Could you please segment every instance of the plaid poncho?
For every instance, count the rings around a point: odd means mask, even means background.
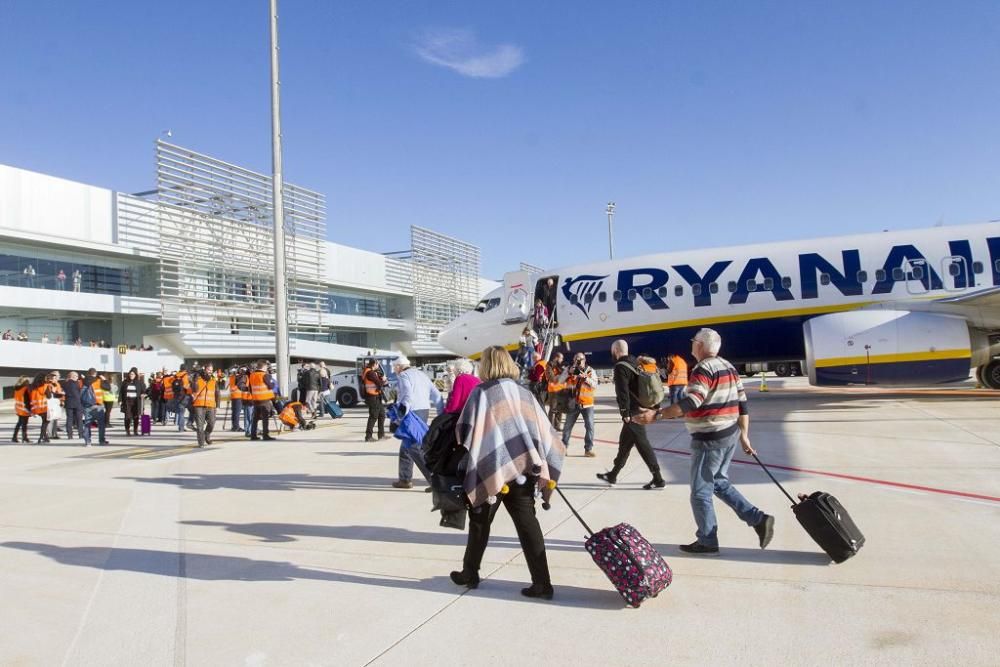
[[[529,391],[508,378],[483,383],[473,389],[461,414],[456,429],[457,441],[469,451],[469,461],[464,480],[464,489],[473,507],[481,505],[498,495],[503,486],[514,481],[519,477],[533,475],[539,477],[542,482],[559,480],[565,454],[565,449],[539,404]],[[551,492],[544,488],[543,492],[546,496]]]

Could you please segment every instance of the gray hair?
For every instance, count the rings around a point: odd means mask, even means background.
[[[715,330],[708,328],[702,328],[695,334],[694,339],[701,343],[706,354],[710,356],[717,356],[721,348],[722,340],[720,335]]]
[[[474,371],[473,363],[469,359],[461,358],[452,362],[451,365],[456,375],[463,374],[472,374]]]
[[[623,339],[618,339],[613,342],[611,348],[611,352],[612,356],[628,356],[628,346],[627,342]]]
[[[393,360],[392,363],[393,366],[406,367],[410,367],[410,360],[404,355],[401,354]]]

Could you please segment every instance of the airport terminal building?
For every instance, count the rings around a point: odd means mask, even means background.
[[[156,143],[156,188],[131,195],[0,164],[0,376],[5,389],[13,376],[44,370],[97,368],[115,372],[135,366],[147,372],[201,358],[224,364],[274,356],[274,274],[271,177],[162,141]],[[436,341],[438,330],[497,284],[480,278],[479,248],[420,227],[410,227],[410,248],[386,255],[328,242],[324,195],[286,183],[284,192],[290,357],[322,360],[333,367],[348,367],[369,350],[402,351],[415,360],[434,360],[450,356]]]

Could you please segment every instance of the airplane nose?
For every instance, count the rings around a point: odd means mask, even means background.
[[[438,333],[438,343],[443,347],[453,353],[457,354],[461,354],[458,349],[461,338],[459,331],[461,325],[456,320],[446,326],[447,327]]]

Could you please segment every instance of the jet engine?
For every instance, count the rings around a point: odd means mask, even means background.
[[[989,339],[982,331],[971,330],[964,318],[934,313],[891,310],[861,310],[817,316],[804,324],[806,360],[810,382],[815,385],[867,384],[872,385],[931,384],[961,381],[969,377],[971,368],[987,363],[991,359]]]

